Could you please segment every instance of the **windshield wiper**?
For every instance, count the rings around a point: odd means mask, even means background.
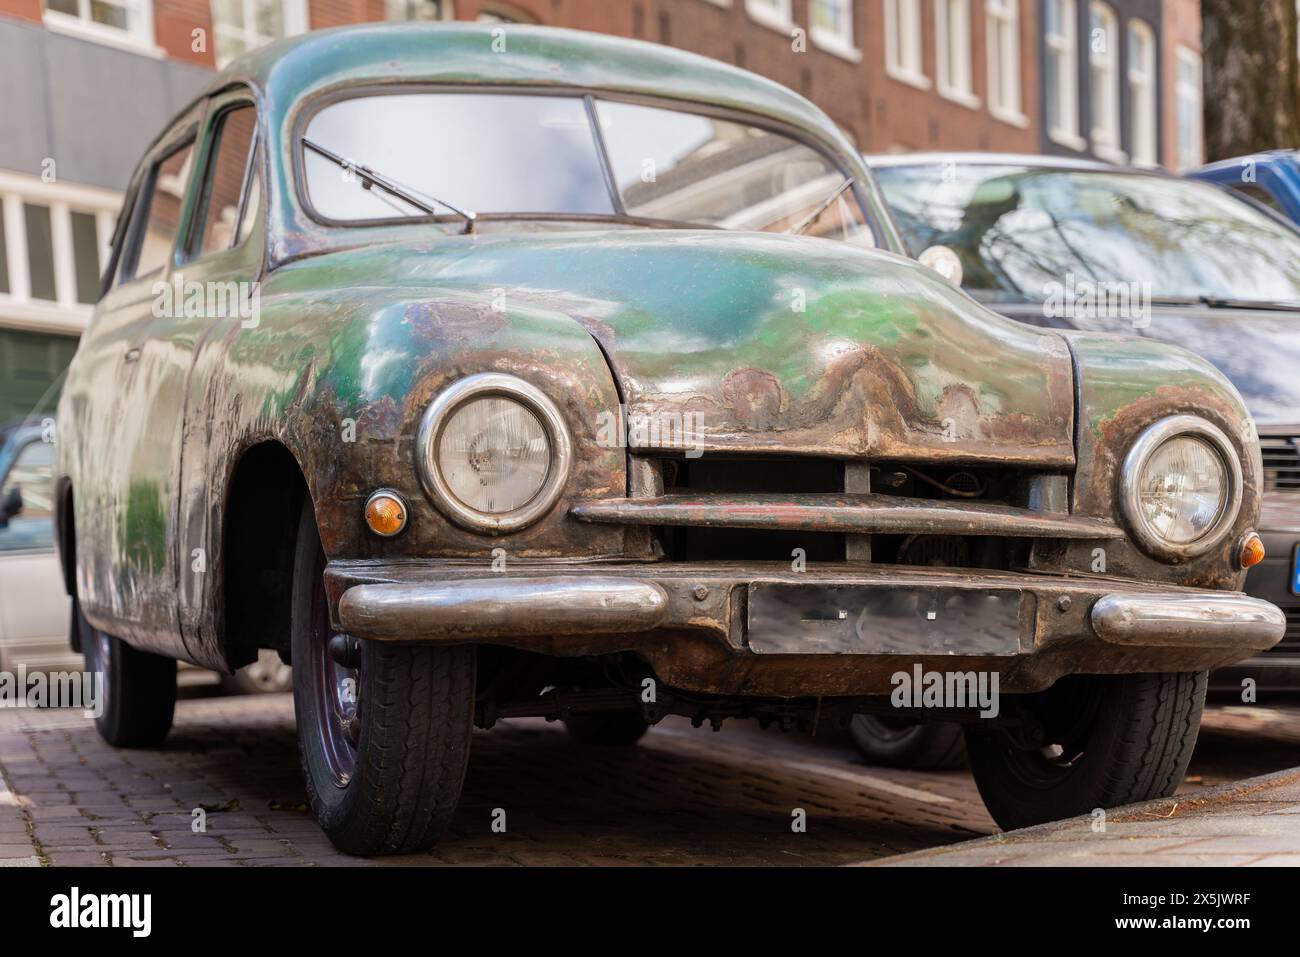
[[[1203,295],[1198,298],[1201,303],[1212,308],[1245,309],[1289,311],[1300,309],[1300,302],[1291,301],[1238,299],[1229,297]]]
[[[816,207],[810,215],[794,226],[787,230],[787,234],[800,235],[809,227],[817,222],[830,206],[848,190],[855,185],[855,179],[850,177]]]
[[[439,215],[436,206],[445,207],[465,220],[464,234],[474,233],[476,218],[475,212],[462,209],[441,199],[424,194],[387,177],[366,166],[353,163],[303,136],[302,144],[346,172],[354,172],[359,177],[361,188],[367,190],[377,188],[430,215]]]

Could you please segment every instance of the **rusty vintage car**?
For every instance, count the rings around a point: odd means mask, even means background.
[[[1239,394],[1209,363],[1166,343],[1025,326],[988,310],[908,257],[861,157],[827,117],[795,93],[739,69],[654,45],[536,27],[366,26],[277,42],[232,64],[149,148],[129,189],[98,310],[72,364],[60,405],[55,498],[64,575],[78,615],[74,640],[108,681],[101,734],[117,746],[156,745],[172,723],[174,658],[229,672],[271,648],[292,664],[302,764],[315,815],[337,847],[362,855],[430,847],[445,830],[461,789],[473,727],[527,714],[559,719],[584,743],[629,744],[666,714],[714,724],[734,715],[810,730],[889,706],[898,673],[997,676],[997,717],[938,698],[942,716],[966,721],[978,786],[993,814],[1007,828],[1171,792],[1195,741],[1207,670],[1270,647],[1285,627],[1277,608],[1239,593],[1245,566],[1258,559],[1260,450]]]

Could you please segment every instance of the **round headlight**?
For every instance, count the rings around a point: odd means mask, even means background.
[[[528,383],[508,375],[486,373],[462,379],[439,395],[425,412],[418,439],[417,462],[423,484],[436,505],[447,517],[472,530],[499,533],[518,530],[541,517],[555,503],[567,478],[571,456],[569,435],[558,410],[545,395]]]
[[[1154,424],[1137,439],[1126,460],[1122,479],[1124,512],[1136,540],[1146,551],[1163,559],[1178,561],[1203,553],[1222,540],[1234,524],[1241,502],[1242,476],[1238,456],[1224,434],[1211,424],[1193,416],[1176,416]]]

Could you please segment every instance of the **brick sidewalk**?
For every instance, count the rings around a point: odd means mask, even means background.
[[[963,772],[925,774],[863,767],[848,749],[730,724],[719,734],[671,720],[660,724],[634,749],[580,747],[556,726],[532,720],[506,723],[476,735],[464,796],[450,833],[434,854],[381,859],[382,865],[547,864],[840,864],[910,851],[989,833],[994,829]],[[299,770],[289,696],[182,700],[172,735],[157,751],[116,751],[101,743],[89,720],[74,712],[0,711],[0,860],[0,864],[151,866],[367,864],[336,853],[308,814]],[[206,808],[207,833],[191,832],[192,811]],[[792,833],[792,810],[806,810],[807,833]],[[506,810],[506,834],[490,830],[495,807]]]
[[[1096,830],[1093,818],[1083,817],[867,863],[876,866],[1300,866],[1300,767],[1168,799],[1142,803],[1109,813],[1103,831]]]

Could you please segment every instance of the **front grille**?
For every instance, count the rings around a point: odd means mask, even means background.
[[[1264,492],[1300,492],[1300,448],[1297,444],[1299,440],[1293,436],[1268,435],[1260,437],[1264,471]]]
[[[1279,654],[1289,656],[1295,656],[1300,655],[1300,608],[1283,608],[1286,618],[1286,630],[1282,640],[1265,654]]]

